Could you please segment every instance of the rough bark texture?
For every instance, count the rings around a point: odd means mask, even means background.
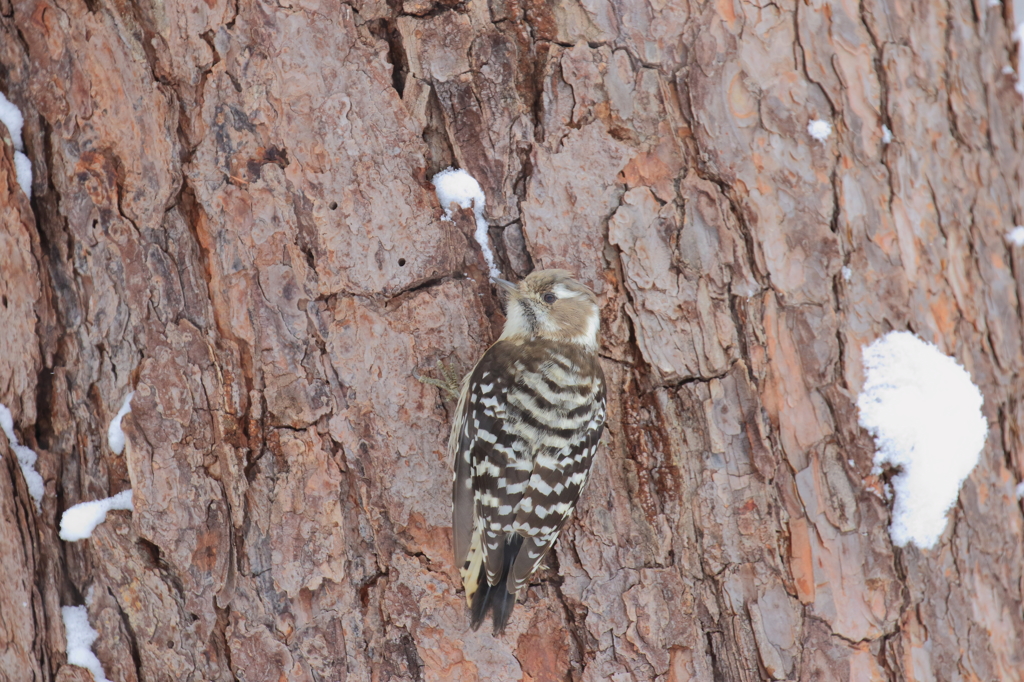
[[[99,655],[111,680],[1020,680],[1024,674],[1024,516],[1013,489],[1024,475],[1024,253],[1002,237],[1024,218],[1024,115],[1013,86],[1010,8],[980,0],[690,1],[389,0],[246,2],[0,0],[0,85],[26,115],[25,143],[36,173],[31,203],[15,185],[10,145],[0,156],[0,401],[12,408],[20,439],[37,450],[47,494],[37,514],[10,449],[0,444],[0,679],[85,681],[86,671],[66,665],[59,605],[88,603]],[[607,434],[577,516],[502,637],[471,631],[451,555],[449,466],[444,454],[451,402],[416,378],[444,361],[467,370],[501,329],[500,306],[487,282],[469,211],[445,223],[428,178],[453,162],[481,181],[501,269],[514,279],[536,267],[567,266],[601,295],[610,405]],[[892,547],[882,481],[872,474],[873,443],[856,422],[862,346],[890,329],[910,329],[957,357],[981,388],[990,429],[986,447],[935,550]],[[65,545],[55,534],[64,508],[133,488],[135,513],[113,512],[88,541]],[[107,449],[106,427],[128,390],[136,390],[122,457]],[[806,134],[817,117],[836,126],[824,144]]]

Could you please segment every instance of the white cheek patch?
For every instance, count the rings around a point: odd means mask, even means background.
[[[560,299],[567,298],[576,296],[577,294],[566,287],[564,284],[558,283],[550,290]]]
[[[540,316],[539,323],[539,329],[549,335],[557,335],[560,330],[560,328],[555,319],[550,315],[545,314],[545,315]]]
[[[514,299],[509,301],[506,320],[503,332],[500,338],[504,339],[512,337],[531,334],[531,330],[527,318],[522,309],[522,304]]]
[[[597,337],[600,321],[599,313],[595,305],[588,315],[584,331],[579,335],[571,339],[576,343],[592,349],[597,348]]]

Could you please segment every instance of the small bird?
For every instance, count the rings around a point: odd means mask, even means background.
[[[449,443],[449,455],[454,461],[453,518],[455,560],[460,569],[474,630],[491,610],[495,636],[504,630],[521,589],[525,588],[571,515],[590,474],[591,466],[605,423],[605,378],[598,359],[599,310],[595,294],[562,269],[533,272],[517,285],[501,279],[492,280],[507,296],[507,317],[503,332],[463,381]]]

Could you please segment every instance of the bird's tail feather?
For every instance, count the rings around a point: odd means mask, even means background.
[[[497,584],[492,586],[487,582],[484,564],[480,568],[479,586],[472,598],[471,611],[471,625],[474,630],[478,629],[488,611],[492,611],[493,631],[495,635],[503,632],[515,605],[516,594],[508,591],[508,579],[513,565],[523,543],[523,537],[516,533],[511,533],[505,541],[501,576]]]

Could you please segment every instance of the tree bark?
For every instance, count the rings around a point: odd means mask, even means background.
[[[983,1],[874,0],[798,3],[455,0],[243,2],[0,0],[0,85],[26,116],[25,145],[36,172],[31,203],[16,186],[9,143],[0,157],[0,400],[12,410],[19,439],[37,451],[47,493],[37,514],[11,449],[0,445],[0,679],[86,681],[85,670],[67,665],[60,605],[87,604],[100,659],[110,680],[1020,680],[1024,675],[1024,516],[1014,488],[1024,476],[1024,252],[1003,238],[1024,216],[1024,113],[1014,86],[1011,9]],[[444,454],[452,402],[418,379],[442,361],[467,371],[497,334],[503,319],[466,211],[445,223],[428,178],[453,163],[480,180],[501,272],[515,280],[535,268],[567,267],[598,293],[602,303],[602,358],[610,386],[608,431],[576,516],[500,637],[471,631],[450,544],[450,467]],[[891,512],[856,410],[862,347],[890,329],[909,329],[958,358],[984,394],[988,442],[935,549],[895,548],[887,535]],[[56,534],[64,509],[132,488],[135,512],[113,511],[87,541],[63,544]],[[106,425],[134,389],[123,456],[106,447]],[[834,125],[824,142],[807,134],[815,118]]]

